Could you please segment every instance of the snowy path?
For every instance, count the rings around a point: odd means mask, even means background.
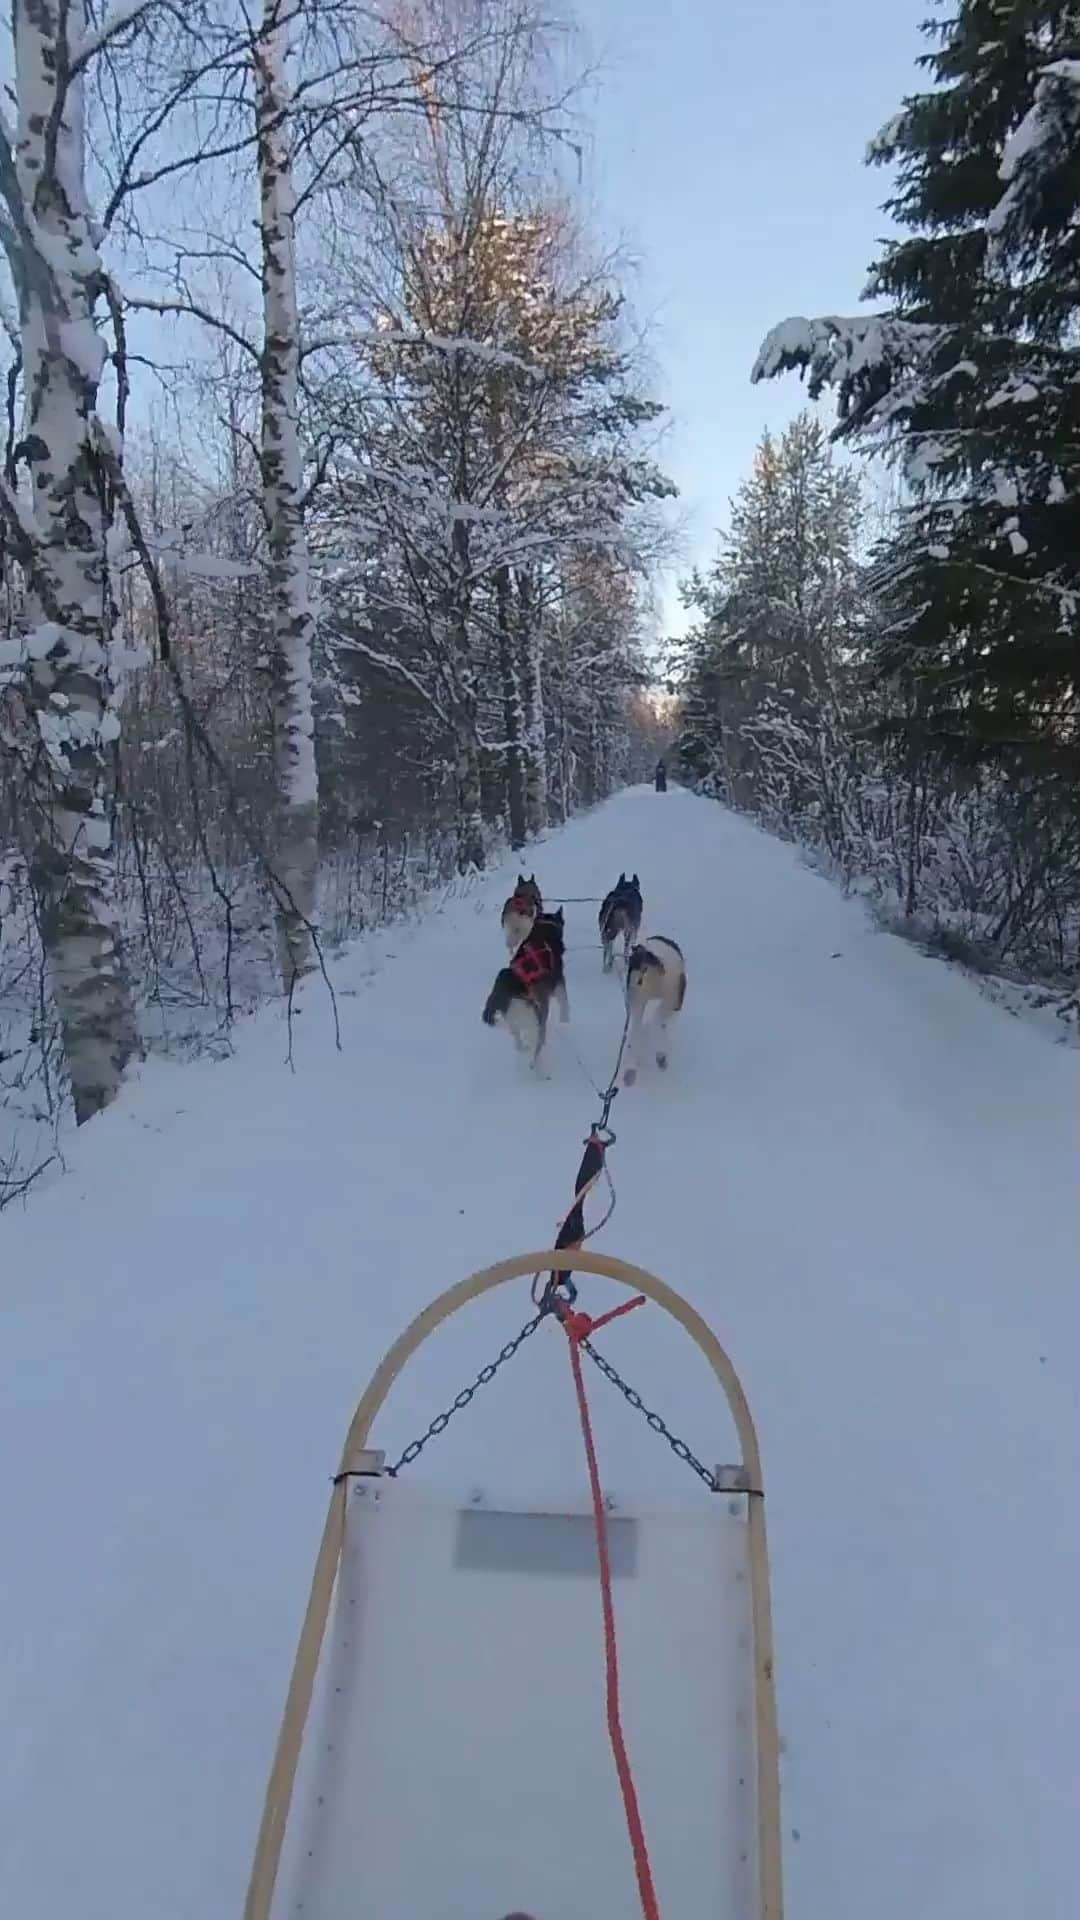
[[[986,1003],[961,979],[884,934],[782,848],[703,800],[634,790],[550,840],[529,861],[550,894],[601,894],[623,867],[641,873],[648,927],[685,945],[691,989],[668,1080],[649,1075],[616,1102],[618,1213],[600,1243],[666,1275],[709,1314],[743,1374],[762,1436],[773,1555],[790,1920],[1057,1920],[1074,1909],[1080,1691],[1080,1410],[1080,1060]],[[237,1920],[261,1795],[332,1466],[353,1401],[380,1350],[418,1303],[477,1264],[545,1241],[565,1201],[595,1101],[556,1023],[549,1082],[524,1084],[504,1036],[484,1031],[478,1013],[501,953],[496,914],[510,864],[425,926],[377,937],[338,969],[345,1051],[334,1053],[322,993],[312,990],[297,1024],[298,1073],[288,1076],[276,1014],[244,1029],[234,1062],[148,1070],[120,1108],[77,1140],[70,1173],[0,1223],[0,1487],[7,1563],[0,1606],[0,1910],[26,1920]],[[560,1354],[540,1341],[442,1441],[432,1471],[493,1474],[524,1489],[581,1478]],[[708,1460],[731,1453],[697,1358],[647,1309],[610,1329],[606,1349]],[[382,1440],[406,1440],[529,1314],[525,1297],[503,1297],[461,1319],[420,1360]],[[598,1079],[609,1071],[621,1002],[594,952],[570,952],[575,1040]],[[664,1487],[679,1467],[618,1405],[599,1401],[609,1483]],[[568,907],[570,947],[593,942],[595,907]]]

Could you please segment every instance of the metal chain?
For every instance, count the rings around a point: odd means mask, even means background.
[[[631,1407],[643,1414],[650,1428],[664,1438],[677,1457],[686,1463],[712,1492],[720,1491],[714,1473],[702,1463],[683,1440],[672,1433],[661,1415],[647,1408],[641,1397],[622,1377],[614,1366],[595,1348],[587,1337],[581,1343],[589,1357],[604,1375],[619,1391]]]
[[[561,1291],[549,1281],[537,1312],[515,1337],[504,1345],[496,1359],[484,1366],[470,1385],[459,1392],[448,1408],[434,1418],[425,1432],[407,1445],[395,1463],[384,1470],[388,1476],[395,1477],[418,1458],[430,1441],[443,1433],[454,1416],[469,1405],[480,1388],[489,1384],[500,1370],[535,1332],[543,1320],[558,1312],[557,1300]],[[677,1458],[686,1463],[711,1492],[720,1491],[715,1475],[693,1452],[687,1443],[672,1432],[661,1415],[647,1407],[640,1394],[627,1383],[615,1367],[602,1355],[588,1337],[580,1343],[596,1367],[617,1389],[631,1407],[643,1415],[648,1426],[665,1440]],[[576,1296],[572,1281],[564,1294],[569,1305]]]
[[[522,1329],[515,1337],[504,1346],[495,1360],[483,1367],[471,1385],[459,1392],[450,1406],[433,1420],[424,1434],[410,1442],[394,1465],[387,1467],[384,1472],[394,1478],[402,1468],[413,1463],[431,1440],[444,1432],[453,1417],[470,1404],[478,1390],[492,1381],[500,1368],[515,1355],[522,1345],[534,1332],[551,1310],[545,1306]]]

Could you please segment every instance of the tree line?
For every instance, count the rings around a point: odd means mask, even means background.
[[[684,650],[681,749],[689,775],[821,851],[853,883],[866,884],[949,951],[1063,986],[1063,1011],[1075,1015],[1080,949],[1080,703],[1078,699],[1080,272],[1075,242],[1080,185],[1080,9],[1038,0],[965,0],[924,28],[926,87],[910,95],[870,148],[870,161],[895,170],[887,207],[898,229],[870,270],[871,313],[783,321],[762,344],[754,379],[801,370],[814,399],[835,388],[838,420],[830,445],[814,416],[804,414],[778,442],[767,438],[736,502],[715,568],[686,587],[699,618]],[[846,454],[870,456],[861,473]]]
[[[516,845],[645,768],[653,748],[645,689],[650,574],[667,538],[663,504],[674,491],[656,455],[661,417],[615,259],[588,233],[577,183],[583,134],[571,39],[526,0],[326,0],[176,8],[164,0],[13,0],[9,102],[0,125],[0,240],[9,275],[0,313],[10,352],[0,517],[5,603],[0,665],[0,1083],[42,1121],[70,1100],[80,1122],[113,1099],[128,1061],[148,1042],[225,1043],[229,1021],[276,977],[287,995],[334,941],[481,866],[501,838]],[[21,1181],[9,1167],[0,1203]]]

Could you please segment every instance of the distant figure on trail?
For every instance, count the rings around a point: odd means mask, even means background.
[[[665,762],[662,757],[657,764],[655,774],[655,789],[659,794],[667,791],[667,775]]]

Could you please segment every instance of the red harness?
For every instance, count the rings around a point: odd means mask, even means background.
[[[518,950],[510,964],[510,971],[527,990],[553,971],[553,957],[550,947],[527,940]]]
[[[516,894],[508,901],[506,911],[512,910],[517,913],[530,915],[535,918],[536,914],[535,904],[530,897],[522,894]]]

